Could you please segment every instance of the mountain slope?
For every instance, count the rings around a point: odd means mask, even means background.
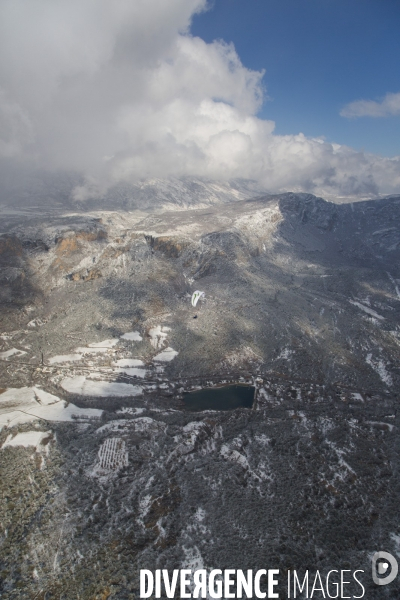
[[[166,210],[55,210],[39,215],[13,215],[0,239],[1,314],[0,354],[1,538],[1,596],[6,599],[39,597],[126,598],[137,596],[139,568],[278,568],[304,570],[359,569],[369,599],[382,597],[370,580],[370,554],[377,549],[397,553],[399,468],[398,427],[400,272],[399,197],[338,205],[307,194],[283,194],[211,203],[206,207],[185,209],[180,198]],[[187,412],[183,400],[185,392],[229,382],[255,386],[253,409]],[[206,293],[195,309],[190,304],[191,293],[198,288]],[[348,587],[348,594],[360,595],[360,589]],[[398,584],[393,582],[390,592],[398,595]]]

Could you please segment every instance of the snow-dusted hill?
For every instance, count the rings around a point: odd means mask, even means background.
[[[188,178],[171,178],[169,179],[149,179],[133,184],[125,184],[121,183],[110,189],[102,195],[95,197],[89,198],[80,205],[87,207],[97,208],[101,207],[112,209],[116,208],[150,210],[185,208],[200,208],[221,203],[227,203],[254,197],[266,193],[255,181],[239,179],[228,182],[222,182]]]

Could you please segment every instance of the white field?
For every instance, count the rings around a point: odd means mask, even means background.
[[[155,420],[149,417],[138,417],[138,418],[126,420],[127,419],[120,419],[109,422],[97,429],[96,433],[100,434],[111,431],[120,431],[126,429],[138,432],[147,432],[157,434],[166,429],[166,424],[163,422]]]
[[[108,339],[104,340],[101,342],[91,343],[87,345],[91,348],[112,348],[118,343],[119,339],[120,338],[114,338],[112,339]]]
[[[25,447],[34,446],[38,451],[41,445],[43,448],[43,441],[47,440],[53,434],[49,431],[45,432],[37,431],[29,431],[27,432],[18,433],[13,437],[11,433],[7,438],[2,447],[3,450],[5,447],[16,446],[21,446]]]
[[[9,388],[0,395],[0,429],[41,419],[49,421],[70,421],[81,418],[98,418],[102,415],[103,411],[98,409],[88,409],[80,408],[40,389],[36,387],[24,387],[20,388]]]
[[[100,447],[98,454],[99,462],[99,466],[103,469],[114,470],[118,470],[128,465],[128,453],[126,450],[126,444],[121,438],[115,437],[117,438],[109,438],[104,441]]]
[[[142,388],[138,386],[134,386],[130,384],[91,380],[86,378],[85,376],[66,377],[61,383],[61,385],[67,392],[85,396],[110,397],[127,397],[136,396],[142,394]]]
[[[78,353],[83,355],[88,354],[92,354],[105,353],[109,352],[111,348],[107,347],[79,347],[75,349],[75,353]]]
[[[50,365],[68,362],[72,362],[81,360],[82,358],[82,354],[81,354],[73,353],[75,354],[59,355],[55,356],[49,359],[48,362]]]

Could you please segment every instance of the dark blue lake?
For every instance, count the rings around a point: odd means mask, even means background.
[[[253,404],[255,392],[255,387],[243,384],[236,384],[224,386],[203,389],[192,392],[185,393],[183,400],[186,410],[192,411],[219,410],[225,411],[240,408],[251,408]]]

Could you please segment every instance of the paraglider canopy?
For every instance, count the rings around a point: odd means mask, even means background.
[[[201,291],[196,290],[193,294],[192,297],[191,302],[194,307],[197,305],[198,301],[200,298],[205,296],[205,293]]]

